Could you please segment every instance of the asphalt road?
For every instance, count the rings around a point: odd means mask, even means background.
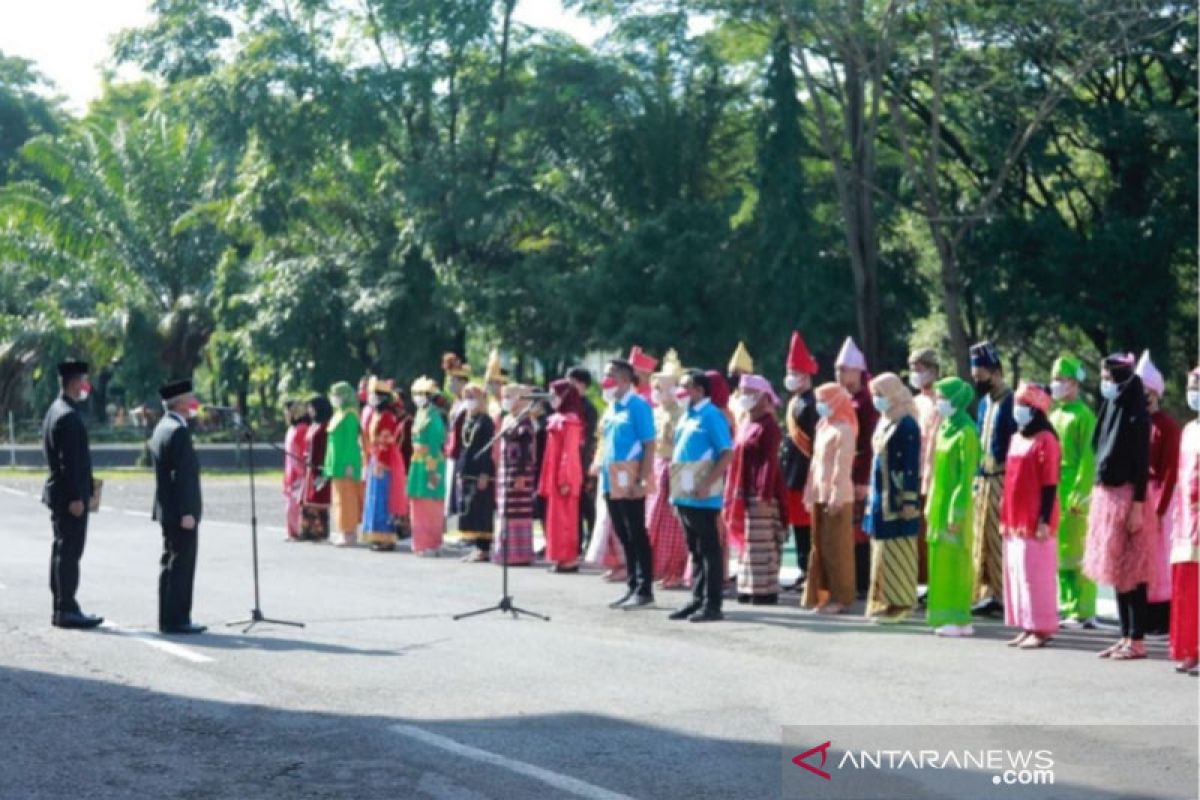
[[[137,480],[106,486],[106,510],[93,518],[79,597],[87,611],[107,616],[112,626],[88,633],[49,627],[48,516],[31,496],[37,481],[4,477],[0,489],[0,798],[593,798],[780,798],[790,750],[781,745],[784,725],[1066,724],[1065,736],[1087,724],[1099,745],[1122,740],[1120,724],[1197,724],[1197,681],[1174,674],[1159,642],[1146,662],[1109,663],[1093,657],[1110,635],[1096,631],[1065,634],[1041,652],[1018,652],[1002,646],[1010,631],[990,622],[974,640],[938,640],[917,623],[882,629],[854,617],[818,618],[796,609],[794,595],[780,608],[728,606],[728,622],[706,625],[669,622],[665,612],[684,601],[680,592],[660,592],[656,610],[612,611],[604,606],[617,592],[593,573],[559,577],[535,567],[511,571],[517,603],[553,616],[550,623],[492,615],[454,623],[451,615],[495,602],[500,592],[498,567],[282,541],[277,493],[262,491],[262,605],[268,615],[305,621],[305,629],[267,625],[245,634],[222,621],[244,616],[253,602],[242,483],[224,478],[205,484],[209,517],[202,526],[194,619],[213,628],[200,637],[160,637],[154,630],[159,534],[148,518],[149,486]],[[1047,793],[1019,797],[1187,797],[1156,788],[1152,776],[1165,765],[1195,776],[1188,754],[1145,746]],[[1113,779],[1139,780],[1137,794],[1111,788]]]

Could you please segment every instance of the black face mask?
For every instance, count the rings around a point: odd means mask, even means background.
[[[974,387],[978,395],[986,395],[993,389],[993,382],[991,378],[987,378],[985,379],[981,379],[974,381]]]
[[[386,407],[388,403],[388,396],[375,395],[371,401],[371,405],[376,409],[378,409]]]

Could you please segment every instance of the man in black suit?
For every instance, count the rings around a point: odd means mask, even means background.
[[[202,507],[199,466],[187,420],[198,410],[190,379],[168,383],[159,390],[166,412],[156,427],[149,444],[150,455],[155,468],[156,488],[153,518],[161,524],[164,544],[159,585],[159,629],[165,634],[197,634],[205,631],[207,627],[191,623],[191,613],[198,530]]]
[[[102,617],[83,614],[75,598],[80,578],[79,564],[85,547],[89,509],[94,489],[88,434],[81,412],[90,388],[87,382],[88,364],[72,360],[57,364],[61,393],[48,409],[42,427],[43,451],[50,472],[43,489],[42,501],[50,510],[54,537],[50,570],[50,584],[53,600],[52,624],[59,628],[88,629],[96,627],[104,621]]]

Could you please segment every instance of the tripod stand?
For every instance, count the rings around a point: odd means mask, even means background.
[[[514,619],[519,619],[522,614],[545,621],[550,621],[550,617],[515,606],[512,597],[509,593],[509,556],[507,531],[502,522],[500,534],[500,544],[503,555],[502,568],[502,596],[497,604],[453,616],[454,621],[495,612],[511,613]],[[514,417],[513,428],[529,416],[533,408],[532,402],[528,407]],[[505,431],[501,430],[480,452],[490,457],[494,443],[503,436]]]
[[[225,623],[227,627],[244,626],[242,633],[247,633],[257,624],[275,624],[301,628],[305,627],[305,623],[268,618],[262,612],[260,600],[260,584],[258,539],[254,455],[255,438],[253,429],[241,419],[240,414],[234,413],[232,421],[239,434],[248,442],[248,466],[251,508],[252,554],[254,594],[254,605],[248,618]]]

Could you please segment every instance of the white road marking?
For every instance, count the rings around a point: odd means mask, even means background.
[[[537,780],[562,792],[588,800],[635,800],[629,796],[600,787],[569,776],[491,752],[466,745],[449,738],[430,732],[418,727],[404,724],[393,724],[389,729],[396,733],[459,756],[500,768]]]
[[[15,489],[10,487],[0,486],[0,491],[12,495],[23,497],[31,497],[34,496],[30,493]]]
[[[111,620],[106,620],[101,627],[141,642],[153,648],[193,663],[207,663],[214,662],[213,658],[167,640],[149,632],[126,628]]]

